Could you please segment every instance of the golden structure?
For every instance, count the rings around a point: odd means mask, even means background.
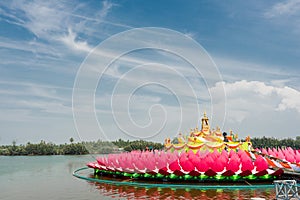
[[[221,151],[224,149],[228,150],[229,149],[240,149],[247,150],[251,149],[252,145],[250,141],[250,137],[248,136],[245,142],[238,141],[238,135],[230,131],[230,135],[227,136],[227,132],[223,134],[218,126],[214,129],[211,129],[209,122],[209,118],[207,116],[205,111],[201,121],[201,130],[198,129],[198,125],[196,128],[190,130],[190,134],[186,137],[180,132],[177,138],[177,142],[171,143],[170,137],[165,140],[165,148],[172,151],[177,150],[181,151],[184,150],[189,151],[187,150],[199,151],[197,150],[206,151],[212,151],[216,150]]]

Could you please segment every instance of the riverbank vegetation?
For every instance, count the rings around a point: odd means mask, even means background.
[[[17,145],[15,141],[12,142],[12,145],[4,145],[0,146],[0,155],[11,156],[41,155],[77,155],[90,154],[88,153],[95,154],[104,154],[117,152],[124,151],[141,150],[150,149],[159,149],[157,150],[163,149],[163,144],[159,143],[152,142],[140,140],[132,141],[128,141],[130,140],[125,141],[121,139],[112,142],[97,140],[99,141],[73,143],[74,139],[70,137],[70,143],[60,144],[55,144],[50,142],[48,143],[43,140],[39,143],[34,144],[29,142],[25,145],[23,144]]]
[[[44,141],[39,142],[41,143],[33,144],[29,142],[27,144],[23,145],[24,144],[17,145],[14,141],[12,145],[6,145],[0,146],[0,155],[10,156],[14,156],[19,155],[17,156],[34,155],[76,155],[87,154],[88,152],[84,145],[80,143],[62,144],[47,143]]]
[[[254,148],[267,148],[290,147],[294,149],[300,149],[300,136],[297,136],[296,139],[289,138],[277,139],[273,137],[271,137],[251,138],[251,141]]]
[[[11,145],[4,145],[0,146],[0,155],[11,156],[39,155],[70,155],[95,154],[101,154],[114,153],[122,151],[143,150],[153,150],[155,149],[160,150],[164,148],[163,144],[161,143],[152,142],[140,140],[131,141],[127,140],[127,141],[120,139],[112,142],[99,140],[90,142],[82,142],[74,143],[74,139],[70,137],[70,143],[60,144],[56,144],[49,142],[42,141],[39,143],[34,144],[29,142],[25,145],[23,144],[17,145],[14,140]],[[291,147],[295,149],[300,149],[300,135],[294,139],[290,138],[282,139],[277,139],[273,137],[252,138],[251,141],[254,148],[268,148],[287,147]]]

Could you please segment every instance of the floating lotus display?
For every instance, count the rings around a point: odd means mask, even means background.
[[[295,150],[290,147],[286,147],[288,148],[281,148],[275,149],[277,148],[270,149],[272,148],[264,149],[257,149],[252,151],[256,154],[261,155],[266,159],[266,160],[270,168],[279,168],[284,169],[288,171],[299,173],[300,173],[300,150]]]
[[[95,170],[95,174],[110,175],[122,177],[145,179],[181,181],[186,180],[196,180],[194,181],[209,180],[218,181],[223,180],[227,181],[248,180],[270,180],[278,178],[283,174],[285,170],[300,172],[300,151],[291,148],[281,149],[258,149],[254,150],[249,137],[243,142],[237,141],[238,136],[231,132],[229,136],[225,133],[221,133],[218,127],[215,132],[211,130],[205,113],[204,115],[200,132],[197,128],[191,131],[189,137],[183,137],[180,133],[175,144],[171,143],[169,137],[165,141],[165,151],[135,151],[116,154],[109,154],[108,156],[97,158],[97,162],[93,162],[86,164]]]

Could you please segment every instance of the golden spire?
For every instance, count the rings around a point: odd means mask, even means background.
[[[201,120],[202,124],[201,128],[201,132],[206,133],[204,134],[209,134],[210,131],[209,120],[207,116],[205,111],[204,110],[204,115],[202,119]]]

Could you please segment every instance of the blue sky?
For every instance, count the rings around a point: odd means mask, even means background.
[[[161,141],[166,137],[174,137],[178,131],[187,132],[197,124],[200,113],[194,110],[196,105],[202,113],[205,109],[214,120],[213,126],[220,125],[225,132],[231,129],[242,137],[249,136],[295,137],[299,135],[300,107],[300,22],[300,0],[274,1],[132,1],[127,0],[119,1],[9,1],[0,1],[0,144],[9,144],[15,139],[17,143],[36,142],[43,140],[59,143],[68,142],[70,136],[78,140],[108,139],[112,140],[120,138],[129,139],[145,138],[150,140]],[[192,76],[189,66],[176,56],[157,51],[145,50],[134,53],[112,64],[95,92],[96,117],[105,134],[89,135],[90,130],[87,123],[86,133],[80,132],[78,137],[72,114],[72,92],[77,73],[85,59],[97,45],[118,33],[141,27],[160,27],[177,31],[191,38],[203,46],[215,63],[222,77],[221,81],[209,87],[205,86],[205,77]],[[128,67],[150,61],[170,66],[166,69],[160,65],[146,68],[141,67],[136,73],[129,74],[116,97],[124,100],[124,93],[129,85],[139,84],[138,76],[147,79],[156,78],[167,79],[173,85],[179,79],[174,78],[173,68],[186,75],[196,90],[196,101],[190,100],[183,83],[176,86],[179,96],[184,98],[183,104],[177,102],[171,91],[158,85],[150,85],[137,90],[130,101],[117,101],[113,116],[111,104],[112,90],[120,78],[129,72]],[[132,135],[125,134],[116,125],[115,117],[125,119],[128,114],[127,105],[131,105],[129,114],[134,123],[139,125],[137,129],[131,129]],[[220,105],[224,103],[224,99],[217,97],[223,87],[226,93],[226,117],[223,121],[212,115],[211,106],[217,114]],[[184,108],[190,115],[184,117],[180,126],[180,108]],[[210,105],[210,95],[216,95],[215,105]],[[160,121],[166,120],[166,127],[160,128]],[[161,131],[153,137],[151,131]],[[146,126],[153,121],[154,126]],[[223,112],[220,107],[220,117]]]

